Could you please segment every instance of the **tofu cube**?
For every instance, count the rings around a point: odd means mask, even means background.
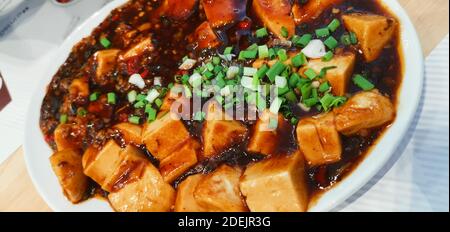
[[[394,35],[397,30],[398,24],[395,19],[379,15],[357,13],[353,13],[342,16],[345,26],[348,30],[354,32],[358,38],[361,49],[363,52],[364,57],[367,62],[371,62],[377,59],[380,55],[385,46],[391,41]]]
[[[54,138],[57,149],[59,151],[67,150],[72,149],[77,149],[81,148],[80,140],[79,136],[75,136],[73,135],[78,135],[78,133],[71,133],[78,131],[73,124],[61,124],[59,125],[58,125],[54,132]]]
[[[110,49],[106,50],[103,50],[99,51],[94,54],[94,59],[95,59],[97,63],[96,74],[97,78],[100,79],[104,76],[105,76],[114,70],[116,66],[118,54],[120,53],[120,50],[116,49]]]
[[[130,48],[123,54],[121,55],[121,59],[126,60],[130,58],[142,55],[146,52],[150,52],[154,50],[154,46],[152,42],[151,37],[147,37],[142,39],[141,40],[141,41],[134,45]]]
[[[204,22],[198,26],[194,33],[189,37],[190,42],[193,43],[197,43],[197,49],[210,49],[219,46],[221,43],[219,39],[214,31],[211,26],[209,22],[206,21]]]
[[[308,195],[307,177],[304,159],[300,151],[290,156],[276,156],[254,164],[248,167],[241,178],[240,189],[251,212],[303,212],[307,211],[309,202]]]
[[[288,34],[288,38],[295,34],[295,23],[293,18],[291,15],[291,10],[292,6],[291,1],[287,0],[275,0],[271,1],[265,0],[253,0],[253,9],[257,17],[263,22],[265,26],[281,39],[285,39],[282,33],[282,28],[287,29]]]
[[[203,7],[205,11],[206,16],[209,22],[214,28],[224,26],[236,22],[240,20],[246,16],[247,0],[236,0],[218,1],[202,0],[201,2]]]
[[[339,55],[335,55],[332,60],[327,62],[320,59],[309,60],[308,65],[301,69],[300,71],[302,75],[309,68],[313,69],[316,73],[320,73],[323,69],[329,67],[334,66],[337,68],[329,69],[326,73],[325,78],[330,84],[332,88],[332,93],[337,96],[343,96],[346,94],[350,80],[352,76],[355,64],[356,58],[355,54],[351,53],[344,53]]]
[[[142,136],[142,130],[141,126],[129,123],[121,123],[114,126],[114,129],[116,129],[122,134],[123,138],[127,144],[132,143],[136,145],[140,145],[142,142],[141,134]]]
[[[203,156],[208,158],[217,155],[236,144],[243,141],[247,133],[247,129],[244,125],[239,122],[234,120],[226,115],[223,111],[220,105],[214,102],[210,104],[209,103],[206,115],[206,121],[203,127]]]
[[[161,161],[159,167],[162,175],[164,179],[167,183],[171,183],[193,166],[197,163],[197,155],[200,149],[201,149],[201,145],[194,139],[190,139],[179,149],[175,151],[169,156]]]
[[[202,180],[203,176],[202,174],[195,174],[197,175],[190,176],[179,185],[178,188],[175,205],[174,211],[177,212],[204,212],[205,210],[198,204],[193,195],[196,188],[199,182]]]
[[[194,192],[194,198],[198,204],[208,212],[240,212],[247,211],[240,193],[239,186],[239,181],[241,174],[241,170],[237,168],[233,168],[226,165],[222,165],[213,172],[203,177],[199,182]]]
[[[91,147],[87,149],[83,155],[82,160],[85,175],[86,175],[93,179],[97,183],[101,186],[105,185],[107,179],[112,176],[114,172],[119,165],[122,159],[120,155],[121,151],[121,147],[113,140],[110,140],[101,150]]]
[[[251,135],[247,149],[249,152],[256,153],[264,155],[274,155],[277,149],[282,131],[286,129],[289,125],[281,114],[276,115],[267,110],[262,113],[254,127],[252,137]]]
[[[300,149],[303,153],[310,166],[318,166],[333,163],[340,161],[342,152],[342,148],[340,136],[335,125],[335,116],[333,112],[328,113],[313,117],[303,119],[299,122],[296,130],[298,143]]]
[[[334,110],[336,117],[336,127],[338,131],[347,136],[357,134],[366,130],[382,126],[394,120],[395,116],[395,109],[390,99],[382,95],[376,90],[368,92],[361,92],[350,98],[348,102],[341,107]]]
[[[139,178],[133,181],[128,183],[118,190],[109,194],[108,197],[112,207],[119,212],[166,212],[170,211],[174,203],[176,193],[172,186],[165,182],[157,169],[153,165],[150,164],[143,166],[142,171]]]
[[[159,118],[153,122],[145,124],[143,130],[142,138],[144,143],[153,156],[159,160],[162,160],[169,156],[172,152],[178,149],[189,139],[190,139],[190,135],[184,124],[176,114],[170,112]]]
[[[198,4],[198,0],[182,0],[184,1],[176,0],[165,0],[160,7],[156,9],[161,16],[166,16],[172,19],[180,21],[188,19],[195,10]]]
[[[77,203],[83,200],[88,187],[88,178],[84,175],[82,166],[81,155],[77,150],[73,149],[69,149],[54,153],[50,158],[51,165],[53,170],[57,177],[61,186],[65,196],[73,203]]]
[[[316,19],[326,10],[333,6],[338,4],[342,2],[344,0],[309,0],[305,3],[296,2],[292,9],[292,13],[296,24],[306,23]]]

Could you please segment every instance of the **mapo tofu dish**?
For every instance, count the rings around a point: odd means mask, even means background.
[[[400,51],[398,21],[379,1],[372,0],[131,0],[124,5],[116,9],[87,37],[74,46],[68,58],[51,80],[41,110],[40,126],[46,141],[55,152],[49,159],[65,195],[72,203],[79,203],[94,197],[106,199],[115,211],[236,212],[247,211],[306,212],[318,197],[351,173],[395,119],[397,92],[402,79],[402,56]]]

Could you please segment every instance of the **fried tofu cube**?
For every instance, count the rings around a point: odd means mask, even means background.
[[[329,112],[318,116],[302,119],[298,124],[296,131],[299,148],[303,153],[310,166],[318,166],[333,163],[340,161],[342,152],[342,148],[340,136],[335,125],[335,116],[333,112]]]
[[[60,151],[72,149],[76,149],[81,147],[78,136],[73,136],[78,133],[72,133],[74,129],[71,124],[62,124],[58,125],[54,132],[54,140],[57,147],[57,150]]]
[[[307,177],[304,159],[300,151],[290,156],[275,156],[271,158],[254,164],[248,167],[241,178],[240,189],[251,212],[303,212],[307,211],[309,202],[308,195]]]
[[[304,4],[296,3],[293,5],[292,12],[296,24],[299,24],[309,22],[316,19],[323,13],[328,9],[334,5],[338,4],[344,0],[309,0]]]
[[[105,144],[101,150],[91,147],[87,149],[83,155],[82,161],[85,175],[86,175],[93,179],[97,183],[101,186],[104,185],[106,180],[113,175],[114,172],[119,165],[122,159],[120,155],[121,151],[121,147],[113,140],[111,140]]]
[[[96,76],[99,80],[100,79],[110,73],[115,69],[117,62],[117,58],[120,51],[121,50],[115,49],[111,49],[107,50],[103,50],[99,51],[94,54],[94,59],[97,61]]]
[[[266,155],[274,155],[278,146],[280,138],[280,132],[288,126],[284,118],[281,114],[276,115],[272,113],[266,109],[258,120],[254,127],[252,137],[251,135],[247,149],[250,152]]]
[[[197,6],[198,2],[198,0],[165,0],[160,7],[156,10],[161,16],[163,15],[175,20],[185,20],[190,17],[195,10]]]
[[[287,0],[274,0],[270,1],[266,0],[253,0],[253,9],[256,14],[264,24],[270,30],[277,36],[281,39],[286,39],[283,35],[282,30],[284,27],[288,33],[288,38],[295,34],[295,25],[294,20],[291,16],[291,10],[292,8],[291,1]]]
[[[84,175],[82,166],[81,155],[77,150],[73,149],[69,149],[54,153],[50,158],[52,168],[56,175],[63,190],[65,196],[73,203],[78,203],[83,199],[88,187],[88,178]]]
[[[123,188],[109,194],[108,197],[112,207],[119,212],[166,212],[170,211],[174,203],[176,193],[172,186],[165,182],[157,169],[153,165],[149,164],[143,167],[138,179],[135,180],[124,185]]]
[[[357,134],[365,130],[382,126],[394,120],[395,116],[395,109],[390,99],[382,95],[376,90],[368,92],[361,92],[355,95],[351,98],[341,107],[334,110],[336,117],[336,127],[338,131],[347,136]]]
[[[203,7],[205,11],[206,16],[210,24],[215,28],[224,26],[228,24],[234,23],[240,20],[246,16],[247,0],[229,0],[225,1],[221,0],[202,0],[201,2]]]
[[[127,144],[130,143],[134,143],[132,144],[138,145],[142,143],[142,139],[141,137],[142,133],[142,129],[141,126],[129,123],[121,123],[114,126],[115,130],[116,129],[122,134],[123,138]]]
[[[175,151],[169,156],[160,162],[160,171],[164,179],[167,183],[171,183],[175,180],[190,168],[196,164],[198,160],[197,159],[197,155],[200,149],[201,149],[201,145],[194,139],[190,139],[179,149]]]
[[[141,39],[141,41],[134,45],[130,48],[123,54],[121,55],[121,59],[126,60],[133,57],[139,56],[145,53],[146,52],[150,52],[154,50],[154,46],[152,42],[151,37],[147,37],[143,39]]]
[[[202,180],[203,176],[202,174],[195,174],[197,175],[190,176],[179,185],[178,188],[175,205],[174,211],[177,212],[203,212],[205,211],[197,202],[194,197],[194,192],[199,182]]]
[[[128,145],[125,149],[120,150],[120,162],[111,175],[106,178],[104,182],[101,186],[105,191],[111,192],[115,192],[122,188],[129,183],[137,181],[141,176],[144,169],[147,165],[151,165],[142,152],[142,151],[132,145]]]
[[[342,18],[347,29],[355,33],[359,41],[360,46],[366,61],[371,62],[377,59],[380,55],[384,48],[392,39],[397,29],[398,25],[397,21],[394,19],[379,15],[370,14],[352,13],[354,14],[343,15]]]
[[[198,204],[208,212],[242,212],[247,210],[243,202],[239,188],[239,181],[241,174],[241,170],[237,168],[233,168],[226,165],[222,165],[213,172],[203,177],[199,182],[194,192],[194,198]]]
[[[232,119],[224,112],[219,104],[214,102],[210,104],[209,103],[206,115],[206,121],[203,127],[203,155],[208,158],[217,155],[236,144],[243,141],[247,133],[247,129],[244,125],[239,122]]]
[[[219,39],[214,31],[211,26],[209,22],[206,21],[201,24],[197,28],[194,33],[189,36],[189,42],[191,43],[195,43],[197,44],[196,49],[209,49],[214,48],[220,45],[221,43]]]
[[[327,70],[325,77],[330,84],[332,88],[332,93],[337,96],[343,96],[346,94],[349,82],[352,76],[356,60],[355,54],[351,53],[344,53],[339,55],[335,55],[332,60],[326,62],[319,59],[309,60],[308,65],[300,70],[301,74],[309,68],[313,69],[316,73],[320,73],[322,69],[333,66],[337,68]]]
[[[180,119],[179,116],[170,112],[152,122],[144,125],[142,136],[143,142],[146,146],[153,156],[159,160],[162,160],[169,156],[172,152],[178,149],[190,138],[190,134],[183,123]]]

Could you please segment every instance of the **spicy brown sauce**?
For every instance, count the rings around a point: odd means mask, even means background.
[[[201,6],[185,21],[177,22],[165,17],[160,17],[155,14],[155,9],[160,5],[160,1],[133,0],[112,12],[101,25],[96,28],[93,33],[75,46],[66,61],[60,68],[51,81],[41,108],[40,126],[47,142],[55,150],[53,132],[59,124],[59,119],[62,109],[69,110],[69,122],[75,121],[83,133],[80,139],[84,149],[91,145],[101,146],[109,139],[115,139],[122,147],[126,144],[118,131],[110,128],[115,124],[126,121],[129,115],[144,115],[143,109],[135,109],[127,100],[127,94],[133,87],[128,84],[128,77],[135,73],[146,73],[148,81],[157,76],[162,77],[163,85],[173,82],[175,76],[180,74],[178,68],[180,60],[187,55],[206,59],[217,52],[216,50],[198,50],[189,38],[200,24],[207,19]],[[371,130],[368,136],[342,136],[343,155],[341,161],[334,164],[308,169],[308,180],[312,198],[341,180],[353,170],[387,127]],[[384,94],[389,96],[395,104],[402,77],[402,59],[399,49],[399,35],[397,35],[377,60],[371,63],[364,62],[359,51],[354,73],[369,73],[368,79]],[[155,50],[138,57],[133,57],[129,61],[117,64],[114,72],[109,74],[108,79],[100,85],[93,79],[95,68],[91,58],[95,52],[104,49],[98,41],[103,37],[110,38],[112,43],[110,48],[125,49],[141,36],[151,36]],[[244,141],[212,159],[202,161],[175,181],[175,187],[189,175],[213,171],[219,164],[226,163],[233,166],[245,167],[250,163],[262,160],[264,156],[247,152],[246,148],[254,121],[242,120],[249,129],[250,133]],[[240,22],[215,30],[222,44],[217,49],[221,54],[224,48],[231,45],[243,49],[254,42],[265,43],[268,39],[259,40],[252,36],[251,32],[263,26],[252,13],[251,4],[247,4],[247,16],[243,15]],[[316,29],[325,26],[334,18],[343,13],[358,12],[369,12],[382,15],[393,16],[376,1],[347,0],[342,3],[328,9],[318,19],[296,26],[297,34],[311,33]],[[89,81],[90,91],[101,93],[100,99],[97,104],[69,99],[68,89],[72,79],[86,77]],[[298,149],[295,134],[295,126],[290,125],[282,130],[282,140],[278,146],[277,153],[288,154]],[[201,141],[202,122],[183,121],[192,135]],[[118,95],[117,103],[114,107],[107,104],[103,95],[109,91],[115,91]],[[292,104],[292,110],[299,119],[318,113],[316,112],[305,112]],[[76,117],[76,109],[79,105],[85,107],[89,113],[83,118]],[[132,30],[137,30],[136,35],[128,41],[123,41],[121,35]],[[137,145],[145,152],[154,165],[158,166],[158,162],[143,145]],[[93,184],[91,194],[106,195]],[[358,87],[349,83],[349,94],[359,91]],[[346,30],[341,26],[335,34],[339,38]],[[336,8],[340,13],[336,14]]]

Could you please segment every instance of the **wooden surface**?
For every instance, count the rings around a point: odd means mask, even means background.
[[[33,185],[26,169],[23,156],[23,149],[19,148],[7,161],[0,166],[0,211],[51,211],[39,195]],[[449,0],[434,0],[430,1],[414,0],[398,0],[404,6],[417,29],[422,42],[423,49],[426,56],[448,33],[449,23]]]

